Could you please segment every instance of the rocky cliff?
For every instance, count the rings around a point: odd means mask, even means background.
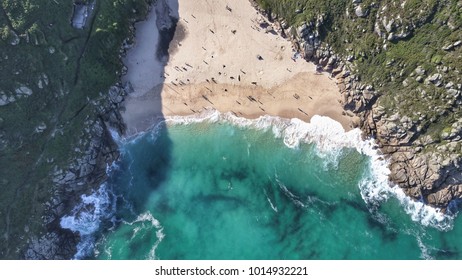
[[[336,0],[322,1],[288,1],[260,0],[255,4],[280,26],[280,31],[290,37],[307,59],[315,62],[339,80],[344,109],[361,117],[360,126],[367,136],[375,138],[381,150],[389,159],[391,172],[390,180],[400,186],[406,194],[415,199],[444,210],[456,211],[458,203],[462,197],[462,113],[460,105],[462,101],[462,40],[462,2],[455,0],[438,1],[434,0],[408,1],[383,0],[375,1],[363,0],[341,1]]]
[[[106,165],[119,157],[108,128],[123,131],[118,110],[125,92],[118,82],[123,69],[120,59],[122,45],[129,46],[134,22],[145,18],[151,0],[108,1],[27,1],[2,0],[0,6],[0,183],[2,191],[0,197],[0,259],[68,259],[74,255],[80,236],[59,226],[60,218],[74,207],[81,195],[90,193],[106,179]],[[391,173],[390,179],[399,184],[408,195],[434,206],[450,210],[462,196],[461,156],[462,152],[461,72],[462,64],[462,3],[456,0],[408,0],[404,1],[382,0],[356,0],[298,1],[258,0],[259,7],[279,26],[279,31],[292,39],[306,58],[313,61],[337,78],[340,84],[342,101],[346,110],[361,117],[360,126],[366,135],[375,137],[383,153],[389,156]]]
[[[126,90],[118,83],[124,68],[120,59],[125,49],[120,46],[128,46],[134,30],[134,22],[145,18],[152,0],[108,1],[27,1],[1,0],[0,5],[0,184],[0,259],[69,259],[75,254],[80,235],[60,227],[60,219],[79,202],[81,195],[92,193],[106,178],[106,167],[119,157],[109,129],[124,132],[119,112]]]

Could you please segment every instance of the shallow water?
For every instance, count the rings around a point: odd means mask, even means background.
[[[325,118],[319,118],[310,124],[267,117],[256,121],[252,121],[219,115],[203,120],[180,118],[168,122],[134,139],[121,140],[122,160],[112,167],[110,180],[92,197],[106,202],[98,204],[107,209],[96,214],[91,209],[85,223],[79,221],[84,215],[67,217],[63,226],[84,232],[81,224],[96,225],[85,232],[79,257],[106,259],[418,259],[426,258],[457,259],[462,258],[462,222],[460,218],[452,220],[418,203],[409,202],[386,184],[386,165],[367,142],[361,141],[359,131],[344,133],[337,123]]]

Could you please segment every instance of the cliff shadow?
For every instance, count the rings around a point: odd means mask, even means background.
[[[157,0],[152,6],[146,20],[135,24],[135,37],[123,60],[127,72],[121,79],[127,94],[122,107],[121,116],[126,126],[126,130],[123,136],[121,151],[121,158],[116,169],[111,174],[108,180],[112,193],[112,209],[116,209],[115,214],[105,220],[100,228],[100,234],[105,235],[109,230],[116,231],[123,225],[122,221],[130,222],[136,220],[137,216],[149,211],[149,199],[166,180],[171,166],[172,144],[162,110],[162,99],[161,94],[164,86],[165,76],[165,67],[170,58],[169,45],[174,37],[179,17],[178,6],[178,0]],[[151,213],[154,217],[156,213]]]
[[[162,110],[162,94],[165,78],[165,67],[169,60],[170,54],[169,49],[170,43],[174,37],[179,17],[178,0],[159,0],[154,3],[146,21],[140,22],[135,25],[136,31],[135,36],[136,44],[128,51],[125,61],[128,70],[123,79],[131,90],[125,103],[125,109],[122,116],[127,126],[126,136],[130,139],[135,136],[136,140],[126,148],[130,154],[125,160],[131,176],[131,184],[136,190],[131,189],[129,195],[137,212],[142,210],[150,193],[165,181],[171,160],[172,143],[169,136]]]

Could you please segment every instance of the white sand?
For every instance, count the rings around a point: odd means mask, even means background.
[[[145,129],[164,116],[187,115],[200,112],[205,108],[214,108],[222,112],[233,112],[239,116],[253,118],[266,114],[290,118],[295,117],[307,121],[314,115],[325,115],[339,121],[345,129],[350,129],[353,119],[345,115],[339,102],[340,94],[335,81],[329,78],[326,74],[315,74],[315,65],[300,58],[293,60],[294,53],[291,43],[277,34],[268,33],[259,26],[265,19],[251,5],[248,0],[202,0],[198,1],[182,0],[166,0],[179,7],[179,20],[176,33],[169,50],[170,58],[165,66],[157,60],[154,53],[158,34],[155,24],[155,12],[151,13],[147,21],[137,24],[136,40],[137,44],[128,54],[124,62],[128,68],[128,72],[124,79],[131,81],[135,92],[128,97],[125,103],[126,110],[123,114],[129,134]]]

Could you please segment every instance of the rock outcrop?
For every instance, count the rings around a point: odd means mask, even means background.
[[[114,142],[110,130],[111,128],[120,134],[124,134],[124,126],[119,112],[125,93],[120,84],[110,88],[105,98],[95,104],[99,112],[98,118],[94,119],[89,117],[85,124],[85,129],[81,132],[80,139],[71,163],[65,170],[55,167],[51,175],[54,186],[54,192],[51,201],[46,202],[45,216],[41,217],[43,223],[47,225],[47,232],[40,236],[31,237],[30,243],[24,257],[28,259],[71,259],[76,253],[76,247],[80,239],[79,234],[60,227],[60,219],[64,216],[69,214],[76,204],[80,203],[80,195],[90,193],[104,182],[107,178],[106,170],[108,165],[117,160],[119,156],[118,146]]]
[[[461,103],[460,70],[453,66],[441,64],[442,55],[433,55],[431,64],[422,59],[415,62],[422,63],[410,71],[405,59],[397,60],[393,58],[385,61],[382,69],[401,69],[397,72],[384,71],[388,76],[376,72],[371,75],[359,67],[368,67],[366,61],[372,62],[369,56],[378,56],[389,52],[390,46],[387,41],[396,43],[404,39],[408,40],[430,28],[438,28],[441,23],[434,19],[436,13],[444,14],[448,19],[446,23],[454,33],[457,29],[454,17],[435,1],[425,1],[418,7],[403,6],[407,4],[393,1],[377,1],[368,5],[369,1],[353,0],[346,8],[345,14],[336,14],[334,20],[329,12],[311,15],[312,20],[290,27],[286,24],[287,20],[271,9],[259,11],[268,14],[286,28],[283,32],[291,35],[294,44],[307,59],[314,62],[337,79],[342,96],[341,100],[345,109],[359,116],[361,121],[359,125],[366,136],[375,138],[380,149],[388,159],[391,172],[390,180],[400,186],[406,194],[415,199],[444,210],[462,199],[462,137],[461,130],[462,124],[457,117],[447,117],[452,114],[462,116],[459,107]],[[338,40],[341,25],[349,26],[350,23],[358,29],[351,33],[364,34],[370,40],[383,45],[364,51],[353,50],[355,44],[359,44],[353,37],[342,42],[330,41],[338,47],[329,44],[330,34],[326,34],[324,30],[330,30],[332,37]],[[444,45],[441,49],[448,53],[456,51],[462,43],[457,40]],[[390,93],[389,86],[399,84],[398,91],[406,93],[398,95]],[[335,26],[335,20],[342,22]],[[398,47],[393,46],[396,53]],[[403,108],[419,108],[407,110]],[[373,29],[366,28],[373,25]]]

